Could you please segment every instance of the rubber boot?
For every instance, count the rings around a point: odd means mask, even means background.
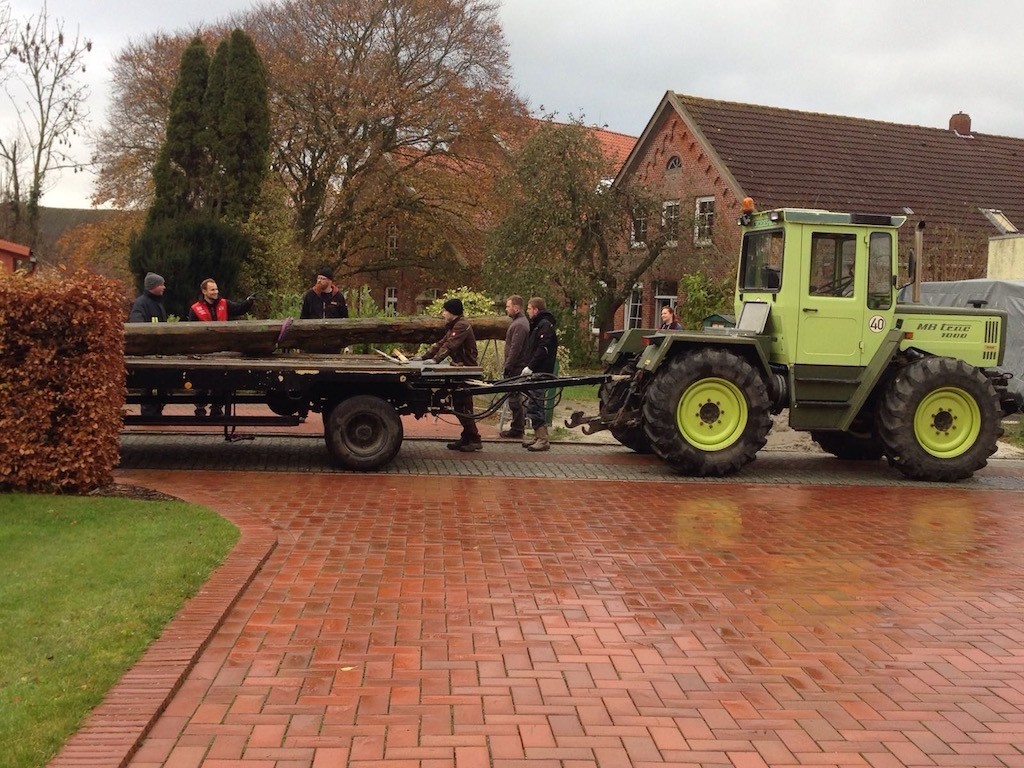
[[[547,451],[550,449],[550,445],[548,437],[548,429],[546,425],[543,425],[535,429],[535,441],[526,448],[532,452]]]

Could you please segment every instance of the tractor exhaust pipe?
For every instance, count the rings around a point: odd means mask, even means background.
[[[923,234],[926,223],[922,220],[917,225],[915,232],[915,257],[913,261],[912,268],[913,273],[912,302],[919,305],[921,299],[921,280],[923,269]]]

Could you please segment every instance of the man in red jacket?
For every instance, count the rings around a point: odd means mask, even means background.
[[[218,286],[212,278],[203,279],[200,287],[203,298],[191,305],[188,317],[188,321],[224,321],[236,318],[247,313],[253,305],[257,296],[251,295],[242,302],[233,302],[220,296]],[[195,416],[206,416],[206,405],[214,395],[213,391],[202,390],[197,392]],[[219,417],[224,415],[224,405],[219,403],[212,403],[210,407],[210,417]]]
[[[256,296],[252,294],[242,302],[234,302],[220,296],[217,282],[210,277],[201,282],[202,298],[191,306],[188,317],[188,321],[208,321],[217,320],[221,321],[234,319],[249,312],[255,302]]]

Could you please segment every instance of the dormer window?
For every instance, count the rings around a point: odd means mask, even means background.
[[[989,209],[981,208],[980,211],[997,230],[1002,234],[1014,234],[1018,233],[1018,229],[1002,211],[997,209]]]
[[[677,170],[681,168],[681,158],[677,155],[672,155],[668,160],[666,164],[666,170],[668,171]]]

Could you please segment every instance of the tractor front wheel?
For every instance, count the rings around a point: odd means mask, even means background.
[[[751,462],[764,445],[771,426],[770,405],[766,384],[759,372],[742,357],[723,349],[707,348],[692,351],[668,361],[660,367],[644,395],[644,426],[655,453],[681,473],[699,476],[720,476],[732,473]]]
[[[890,460],[906,476],[915,479],[937,481],[954,481],[967,478],[987,464],[987,460],[997,449],[997,440],[1001,433],[999,396],[982,371],[962,361],[946,357],[928,357],[910,363],[895,376],[882,399],[878,414],[878,435]]]

